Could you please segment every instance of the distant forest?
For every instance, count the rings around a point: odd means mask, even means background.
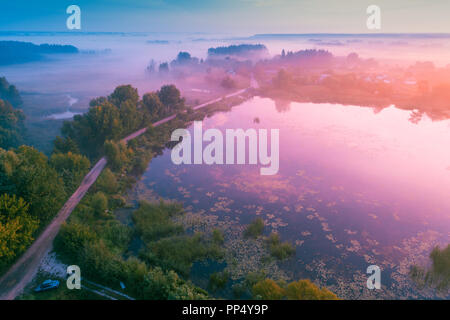
[[[40,60],[45,58],[45,55],[54,54],[74,54],[79,53],[79,50],[75,47],[71,45],[66,45],[46,44],[36,45],[32,43],[28,42],[12,41],[0,41],[0,65],[4,65],[29,62]]]
[[[225,55],[244,56],[250,53],[253,53],[258,51],[261,52],[266,52],[267,50],[266,46],[262,44],[239,44],[241,45],[220,46],[222,47],[210,48],[208,50],[208,54],[209,56],[220,55]]]

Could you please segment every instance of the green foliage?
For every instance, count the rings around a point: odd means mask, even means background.
[[[266,240],[270,252],[272,256],[280,260],[283,260],[290,257],[295,254],[295,248],[288,242],[281,242],[280,238],[278,233],[271,233],[269,237]]]
[[[285,295],[288,300],[337,300],[338,298],[337,296],[326,288],[321,288],[321,289],[314,284],[308,279],[304,279],[293,282],[288,284],[285,290]]]
[[[108,194],[113,194],[119,191],[119,185],[116,177],[109,168],[105,168],[97,180],[95,184],[95,188],[100,191],[102,191]]]
[[[260,281],[264,280],[266,277],[266,276],[265,272],[261,271],[257,272],[249,272],[246,276],[244,282],[245,286],[249,288],[251,288],[257,283]]]
[[[100,192],[97,192],[92,198],[91,203],[94,213],[98,216],[107,216],[106,211],[108,208],[108,200],[104,193]]]
[[[256,283],[252,288],[253,297],[257,299],[270,300],[280,300],[284,299],[293,300],[336,300],[339,298],[333,293],[325,288],[319,288],[309,280],[302,280],[291,282],[287,286],[283,286],[271,279],[265,279]]]
[[[216,228],[216,229],[213,230],[212,235],[213,242],[218,245],[220,245],[224,243],[224,235],[222,230]]]
[[[101,226],[97,226],[96,231],[98,236],[102,238],[107,246],[114,252],[118,254],[122,253],[126,251],[131,240],[132,239],[133,231],[130,227],[125,225],[114,219],[111,219],[104,222]]]
[[[120,281],[126,284],[128,293],[137,299],[204,299],[208,297],[206,292],[182,280],[174,271],[164,271],[158,267],[150,268],[143,262],[134,257],[124,260],[122,251],[112,250],[118,246],[124,249],[131,238],[131,234],[125,226],[114,223],[108,223],[100,228],[96,233],[89,227],[74,223],[70,223],[63,226],[55,241],[55,249],[72,263],[76,262],[83,271],[84,276],[114,288]]]
[[[63,180],[59,176],[55,169],[50,166],[46,156],[32,147],[22,146],[17,149],[8,151],[0,149],[0,191],[10,194],[14,194],[22,198],[30,205],[29,212],[32,217],[39,219],[42,225],[46,224],[60,209],[66,196]]]
[[[183,108],[184,108],[184,98],[181,98],[181,94],[179,90],[177,89],[175,85],[163,85],[157,93],[160,100],[162,104],[164,104],[169,111],[174,112]]]
[[[425,269],[416,265],[412,266],[409,273],[411,278],[421,287],[425,287],[426,286],[435,288],[439,291],[444,292],[450,288],[450,243],[446,248],[440,249],[439,246],[434,247],[430,254],[430,258],[432,263],[430,269]]]
[[[173,222],[171,218],[182,213],[182,208],[181,204],[161,201],[157,204],[144,201],[140,203],[139,209],[133,212],[132,219],[136,227],[138,233],[146,243],[156,240],[160,238],[183,233],[183,227],[179,224]]]
[[[0,99],[8,102],[15,107],[19,106],[23,103],[19,93],[17,89],[14,85],[10,85],[6,78],[4,77],[0,77]]]
[[[108,160],[109,165],[113,171],[119,171],[130,161],[131,149],[128,149],[124,142],[115,142],[111,140],[105,141],[104,148],[105,154]]]
[[[90,161],[84,156],[78,154],[74,154],[70,151],[65,154],[61,153],[53,154],[50,160],[50,164],[57,172],[64,182],[67,192],[72,192],[76,190],[81,182],[86,173],[89,171],[90,165]]]
[[[53,142],[54,146],[53,153],[61,153],[65,154],[70,152],[74,154],[78,154],[81,152],[80,151],[75,141],[70,138],[64,138],[57,136]]]
[[[160,266],[164,269],[169,270],[171,269],[179,273],[184,276],[188,276],[190,272],[193,262],[209,258],[217,258],[221,257],[221,253],[219,249],[204,240],[202,234],[197,233],[192,236],[186,236],[186,235],[161,239],[157,241],[148,244],[148,250],[144,250],[141,256],[144,260],[151,264]]]
[[[59,232],[54,242],[54,247],[57,252],[64,257],[70,259],[74,262],[81,262],[81,254],[87,244],[96,242],[97,236],[89,227],[83,224],[77,223],[63,223]]]
[[[20,145],[23,141],[22,137],[24,133],[24,123],[25,116],[21,110],[17,110],[13,108],[9,102],[0,99],[0,148],[8,149],[12,147],[16,147]]]
[[[146,111],[146,115],[148,116],[149,120],[155,120],[163,118],[167,113],[168,112],[163,104],[160,100],[158,94],[154,92],[150,92],[152,93],[147,93],[143,96],[142,103]]]
[[[252,291],[254,298],[258,299],[269,300],[279,300],[283,299],[284,291],[276,282],[271,279],[265,279],[263,280],[258,282],[252,287]]]
[[[36,230],[39,224],[37,219],[33,218],[28,212],[29,205],[21,198],[18,198],[14,195],[2,194],[0,197],[0,270],[2,270],[5,266],[11,262],[26,249],[33,239],[33,234]]]
[[[208,286],[210,290],[215,291],[219,290],[224,289],[229,280],[230,276],[228,272],[217,272],[212,274],[211,273]]]
[[[120,111],[116,106],[109,102],[104,102],[102,105],[91,107],[88,112],[82,115],[76,115],[72,121],[65,121],[62,128],[62,132],[66,137],[70,138],[76,142],[82,152],[90,158],[97,156],[103,149],[104,142],[107,140],[117,140],[123,136],[123,126],[120,119]]]
[[[264,228],[264,222],[262,218],[256,218],[249,224],[244,232],[244,237],[249,238],[256,238],[261,235],[262,235]]]
[[[108,97],[108,100],[113,104],[117,106],[121,106],[121,104],[127,101],[128,101],[132,104],[136,105],[139,99],[139,97],[138,90],[130,85],[123,85],[116,87],[116,88],[112,94]]]
[[[91,100],[88,112],[82,115],[78,115],[74,117],[73,121],[66,121],[63,126],[62,131],[67,140],[56,139],[55,144],[55,151],[61,152],[65,152],[69,151],[76,152],[77,145],[81,152],[91,158],[96,158],[102,154],[104,145],[107,140],[116,141],[131,133],[148,125],[152,122],[173,114],[183,109],[185,101],[181,96],[180,91],[173,85],[168,85],[164,86],[158,91],[144,95],[142,101],[139,100],[138,90],[129,85],[125,85],[117,87],[109,97],[101,97]]]

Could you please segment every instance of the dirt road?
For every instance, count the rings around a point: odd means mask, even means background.
[[[91,186],[96,180],[108,162],[105,157],[102,157],[85,177],[79,187],[64,205],[53,220],[20,258],[8,271],[0,280],[0,300],[11,300],[18,296],[23,290],[26,285],[33,279],[37,272],[42,259],[52,248],[53,241],[58,233],[63,222],[67,219]],[[147,130],[144,127],[121,140],[126,142],[143,134]],[[194,107],[193,109],[197,110],[222,100],[224,98],[219,98]],[[173,115],[153,123],[153,126],[157,126],[174,119],[177,115]],[[246,91],[248,89],[243,89],[223,97],[227,98],[238,95]]]

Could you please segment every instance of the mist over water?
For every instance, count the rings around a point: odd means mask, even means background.
[[[0,40],[10,40],[31,42],[37,44],[47,43],[52,44],[67,44],[76,46],[81,52],[75,55],[54,55],[42,61],[0,67],[0,74],[16,85],[22,93],[31,93],[71,95],[80,101],[75,105],[79,110],[87,108],[89,99],[110,93],[117,86],[123,84],[131,84],[139,89],[140,94],[157,89],[164,83],[177,83],[177,79],[150,76],[146,69],[152,59],[157,63],[174,60],[180,51],[187,51],[194,57],[205,60],[208,48],[239,43],[260,43],[265,45],[272,56],[280,54],[282,50],[295,51],[314,48],[330,50],[336,56],[345,56],[352,52],[356,52],[363,58],[375,58],[394,65],[412,64],[416,61],[432,61],[438,66],[446,65],[450,59],[450,38],[396,36],[384,37],[357,37],[321,35],[306,35],[294,37],[269,37],[261,36],[239,37],[221,34],[152,33],[8,33],[0,34]],[[178,84],[183,90],[183,84]]]

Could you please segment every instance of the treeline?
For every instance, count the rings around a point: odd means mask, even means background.
[[[0,273],[16,259],[32,242],[38,232],[44,228],[60,209],[68,196],[73,192],[89,169],[90,163],[88,159],[81,155],[69,153],[53,154],[50,159],[42,153],[32,147],[22,146],[16,149],[5,150],[0,148],[0,264]]]
[[[184,214],[180,204],[162,202],[158,204],[142,202],[139,207],[132,215],[135,227],[128,226],[119,221],[113,213],[126,204],[122,195],[135,182],[135,178],[144,172],[149,162],[154,155],[162,152],[170,138],[170,134],[175,128],[186,127],[195,116],[185,105],[178,89],[172,85],[168,85],[155,92],[147,93],[140,100],[137,90],[130,86],[118,86],[109,97],[101,97],[91,100],[89,112],[64,125],[63,131],[67,136],[55,140],[55,152],[80,152],[95,158],[104,153],[108,159],[108,166],[72,214],[68,222],[64,224],[55,241],[55,250],[64,262],[80,265],[86,277],[119,290],[119,282],[126,284],[126,293],[136,298],[145,299],[202,299],[208,297],[208,293],[190,283],[188,279],[190,267],[194,261],[208,257],[216,257],[220,255],[220,251],[213,240],[204,235],[187,235],[183,227],[171,220],[176,216]],[[128,134],[148,125],[146,133],[126,144],[118,141]],[[151,123],[178,112],[178,117],[169,123],[153,128]],[[138,253],[130,249],[135,241],[142,242],[143,247]],[[186,113],[179,112],[186,109]]]
[[[36,45],[32,43],[28,42],[14,41],[0,41],[0,65],[6,65],[10,64],[30,62],[39,60],[43,59],[45,55],[52,54],[74,54],[80,52],[77,48],[71,45],[66,45],[46,44]]]
[[[0,148],[7,149],[19,146],[23,141],[23,136],[25,131],[24,124],[25,116],[23,112],[16,108],[22,104],[22,100],[18,91],[14,85],[10,85],[5,77],[1,77],[0,80]]]
[[[143,143],[140,147],[134,141],[128,146],[117,141],[126,135],[151,123],[186,108],[178,90],[174,85],[168,85],[155,92],[148,93],[140,100],[136,89],[130,86],[119,86],[109,97],[102,97],[92,100],[90,109],[85,115],[76,117],[74,121],[65,123],[63,131],[67,136],[55,139],[53,152],[50,158],[32,147],[24,146],[8,150],[0,149],[0,273],[4,272],[33,241],[41,230],[47,225],[60,209],[67,198],[74,192],[91,166],[91,162],[85,155],[92,157],[100,156],[103,151],[107,153],[112,171],[108,169],[104,171],[93,189],[94,193],[88,193],[85,206],[81,205],[76,210],[88,210],[96,219],[111,218],[108,210],[123,206],[125,202],[120,194],[135,181],[128,173],[143,173],[153,153],[162,151],[170,136],[170,129],[158,131],[150,127],[146,137],[140,138]],[[121,225],[114,219],[107,224],[114,224],[114,235],[120,235]],[[119,247],[113,247],[106,255],[116,253]],[[126,241],[120,241],[113,244],[122,247]],[[173,274],[169,272],[168,277],[178,283]],[[185,121],[181,120],[174,125],[182,126]],[[93,226],[97,225],[97,221],[92,221]],[[126,271],[118,269],[118,273]]]
[[[144,94],[141,101],[136,89],[129,85],[124,85],[116,88],[112,94],[107,97],[101,97],[91,100],[88,112],[82,115],[76,115],[72,121],[66,121],[63,125],[62,132],[65,138],[57,138],[55,145],[55,151],[67,152],[69,151],[82,153],[93,159],[103,154],[105,142],[109,140],[116,141],[137,130],[150,125],[151,123],[185,109],[185,102],[181,95],[179,90],[173,85],[167,85],[162,87],[158,91]]]
[[[262,44],[241,44],[239,45],[221,46],[214,48],[208,48],[208,56],[226,55],[239,56],[245,56],[256,53],[267,53],[268,51],[266,46]]]

